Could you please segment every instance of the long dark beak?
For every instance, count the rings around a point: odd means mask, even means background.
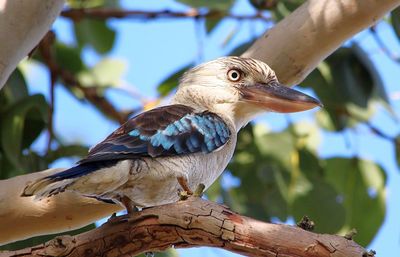
[[[298,112],[308,110],[318,106],[323,107],[322,103],[318,100],[312,97],[300,92],[277,83],[273,84],[266,84],[259,83],[249,86],[244,86],[239,89],[244,101],[251,103],[260,107],[266,110],[278,112],[283,113]]]

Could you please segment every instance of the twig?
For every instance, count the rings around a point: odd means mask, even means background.
[[[48,126],[47,124],[48,132],[47,153],[51,150],[51,144],[54,137],[53,120],[54,111],[55,93],[55,84],[58,77],[57,73],[54,69],[50,69],[50,100],[48,118]],[[46,65],[49,67],[52,65],[51,55],[51,48],[55,40],[55,35],[53,31],[48,32],[39,45],[39,49],[42,56]]]
[[[392,52],[386,45],[380,37],[376,31],[376,26],[373,26],[369,28],[369,29],[375,41],[384,53],[391,59],[396,62],[400,62],[400,57],[392,53]]]
[[[126,121],[130,113],[119,112],[112,103],[107,100],[104,96],[100,96],[97,92],[97,87],[85,87],[82,85],[80,83],[70,71],[61,68],[58,64],[51,50],[52,44],[51,42],[55,40],[55,36],[54,32],[50,31],[42,40],[40,43],[39,48],[41,51],[45,64],[48,66],[52,79],[51,83],[54,83],[53,79],[59,78],[63,81],[65,86],[73,88],[74,87],[79,88],[83,93],[88,101],[92,103],[98,107],[101,111],[114,120],[121,124]]]
[[[211,18],[215,19],[224,18],[229,18],[239,20],[259,20],[272,21],[271,17],[264,16],[261,12],[257,12],[256,14],[252,15],[237,15],[215,10],[201,12],[200,10],[194,9],[190,9],[189,11],[181,12],[172,11],[168,10],[154,11],[130,10],[119,9],[113,8],[90,8],[88,9],[71,9],[65,10],[61,12],[61,16],[71,19],[75,21],[78,21],[84,18],[106,19],[111,18],[132,18],[145,19],[168,18]]]

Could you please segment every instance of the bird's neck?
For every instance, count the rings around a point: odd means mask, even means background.
[[[221,100],[217,93],[208,95],[200,93],[194,90],[185,90],[187,91],[178,90],[178,91],[172,100],[172,104],[182,104],[193,108],[199,112],[205,111],[209,111],[214,113],[218,115],[226,121],[234,126],[234,130],[238,131],[248,123],[254,116],[254,109],[244,104],[239,104],[236,102],[230,102],[225,100]]]

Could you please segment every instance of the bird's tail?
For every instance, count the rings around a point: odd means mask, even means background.
[[[74,182],[74,179],[70,179],[60,180],[58,181],[48,177],[47,177],[40,179],[26,186],[21,195],[22,197],[34,196],[36,200],[40,200],[44,198],[52,196],[62,192],[70,185]]]
[[[35,199],[39,200],[63,192],[71,185],[75,182],[77,178],[87,175],[99,169],[99,164],[82,164],[52,175],[39,179],[32,183],[28,184],[22,192],[21,196],[26,197],[31,196],[35,196]]]

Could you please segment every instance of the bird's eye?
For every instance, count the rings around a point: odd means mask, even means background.
[[[230,81],[235,82],[239,81],[241,78],[241,73],[240,71],[235,69],[232,69],[228,71],[227,76]]]

